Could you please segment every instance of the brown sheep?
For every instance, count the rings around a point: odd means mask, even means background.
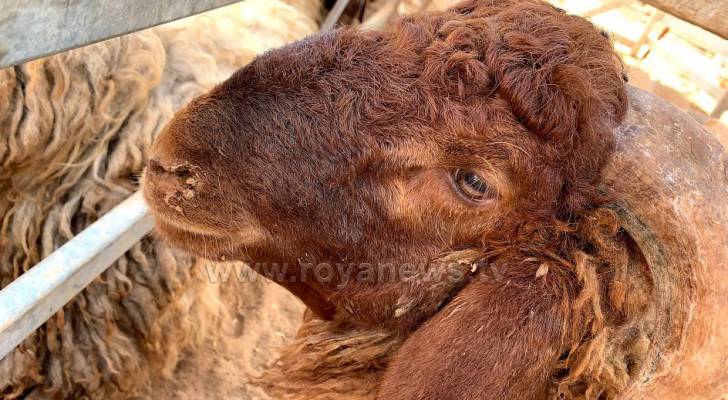
[[[586,21],[537,0],[465,1],[448,11],[403,18],[389,31],[369,31],[346,28],[316,36],[260,57],[177,114],[154,144],[144,179],[144,193],[157,218],[157,230],[167,240],[204,258],[243,260],[299,297],[311,311],[295,345],[272,371],[273,392],[288,398],[352,398],[405,399],[466,399],[617,398],[655,366],[652,362],[666,311],[649,301],[675,289],[656,286],[660,281],[618,218],[618,194],[600,184],[616,147],[613,129],[623,120],[629,103],[622,68],[608,38]],[[301,366],[325,360],[336,367],[331,370]],[[688,282],[677,276],[676,286],[687,288]],[[684,321],[677,309],[671,318]]]

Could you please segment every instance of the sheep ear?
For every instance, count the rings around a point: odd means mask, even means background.
[[[441,95],[452,95],[464,98],[475,96],[489,96],[496,90],[492,72],[488,66],[483,62],[482,51],[487,40],[483,33],[484,19],[474,19],[469,21],[453,20],[444,23],[435,34],[435,39],[426,49],[424,53],[424,62],[425,66],[422,78],[434,85]]]
[[[485,281],[473,281],[445,307],[413,333],[397,353],[386,371],[377,400],[494,399],[530,399],[545,398],[553,367],[566,346],[564,332],[573,325],[569,320],[570,303],[562,301],[566,296],[554,295],[554,288],[558,289],[561,282],[546,275],[531,285],[514,284]]]

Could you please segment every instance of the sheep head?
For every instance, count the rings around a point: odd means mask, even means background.
[[[524,257],[546,250],[560,255],[564,242],[558,239],[581,212],[594,204],[601,171],[614,149],[611,127],[622,119],[627,105],[621,67],[608,40],[588,22],[535,0],[519,1],[468,1],[445,12],[402,18],[392,30],[375,32],[343,27],[264,54],[179,112],[157,139],[143,180],[145,196],[157,218],[157,229],[168,241],[206,258],[243,260],[288,288],[320,316],[329,318],[339,313],[374,322],[394,318],[424,302],[435,308],[455,289],[486,254],[518,253]],[[382,266],[423,266],[426,271],[449,254],[466,251],[476,255],[449,276],[448,285],[417,286],[409,280],[381,282]],[[304,266],[325,263],[335,268],[330,276],[304,276]],[[360,279],[362,271],[374,274],[374,279]],[[401,299],[417,298],[404,308]],[[433,299],[425,298],[445,286]]]

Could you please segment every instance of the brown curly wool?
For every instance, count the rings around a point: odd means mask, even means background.
[[[8,284],[136,190],[137,179],[145,164],[147,151],[157,133],[180,105],[200,94],[263,51],[315,31],[316,19],[280,2],[253,1],[159,28],[118,38],[0,71],[0,288]],[[20,398],[32,391],[53,398],[88,397],[104,399],[117,392],[131,392],[144,383],[151,371],[172,372],[181,350],[199,341],[225,311],[200,272],[204,263],[149,237],[138,243],[14,351],[0,361],[0,399]],[[262,41],[251,40],[259,35],[266,38]]]
[[[630,237],[622,230],[618,217],[610,207],[599,207],[585,214],[581,222],[569,233],[588,251],[578,250],[570,257],[574,263],[554,255],[552,263],[575,271],[582,288],[571,307],[581,323],[588,326],[584,337],[563,354],[555,368],[547,398],[557,400],[587,400],[614,399],[637,378],[648,358],[648,349],[656,338],[655,307],[649,304],[654,290],[647,265]],[[303,324],[293,342],[280,350],[279,356],[256,381],[272,398],[291,400],[317,399],[322,400],[354,399],[359,400],[375,399],[387,366],[407,336],[383,327],[362,328],[339,321],[328,322],[310,316]],[[457,252],[459,258],[469,263],[477,263],[481,255],[470,252]]]
[[[134,175],[143,169],[143,153],[155,133],[157,123],[146,110],[154,89],[160,81],[165,60],[161,42],[153,33],[120,38],[2,71],[2,122],[0,214],[2,218],[0,277],[5,286],[134,191]],[[168,249],[146,240],[139,243],[87,289],[0,363],[0,386],[8,399],[20,396],[28,388],[42,383],[46,392],[63,396],[97,390],[106,383],[124,384],[123,373],[140,369],[145,352],[164,361],[172,344],[162,335],[186,330],[168,329],[183,321],[163,321],[164,314],[172,314],[184,291],[189,288],[191,259],[172,255]]]
[[[624,249],[614,230],[579,232],[579,225],[606,203],[598,184],[616,146],[612,129],[622,121],[628,106],[621,65],[608,39],[586,20],[566,14],[539,0],[464,1],[448,11],[402,18],[393,28],[382,32],[344,27],[265,54],[180,111],[155,141],[144,182],[144,195],[157,219],[157,231],[172,243],[207,258],[244,260],[300,298],[319,319],[345,322],[359,329],[362,349],[372,344],[366,337],[382,328],[406,337],[381,376],[378,399],[504,398],[543,399],[552,384],[554,369],[562,365],[561,388],[578,394],[581,381],[596,391],[618,389],[624,378],[606,379],[612,360],[603,363],[587,349],[596,348],[605,328],[618,328],[623,312],[624,257],[612,259],[612,248]],[[300,359],[286,352],[273,376],[286,377],[293,395],[299,398],[341,394],[337,381],[373,382],[365,359],[350,367],[331,355],[349,348],[350,340],[333,331],[333,340],[313,334],[313,346],[298,348]],[[441,263],[443,255],[471,249],[471,262]],[[331,273],[311,279],[311,270],[328,265]],[[461,172],[476,178],[478,188],[460,181]],[[271,273],[271,266],[288,266],[284,274]],[[390,266],[407,276],[388,278]],[[317,371],[327,371],[328,380],[316,380]]]
[[[385,367],[402,342],[404,338],[387,329],[367,328],[352,326],[342,322],[326,321],[311,317],[304,321],[292,343],[280,350],[279,356],[273,364],[266,368],[262,376],[256,378],[254,382],[261,386],[271,398],[285,400],[335,400],[340,399],[363,400],[373,399],[377,392]]]
[[[588,327],[583,338],[563,355],[557,365],[550,390],[550,398],[557,400],[584,400],[615,399],[631,383],[637,379],[648,358],[648,349],[656,336],[655,317],[656,308],[651,304],[654,288],[649,267],[633,240],[625,233],[615,212],[611,208],[601,207],[584,214],[575,231],[575,239],[583,242],[585,250],[578,250],[572,257],[575,261],[571,266],[576,272],[582,288],[572,307],[574,311]]]

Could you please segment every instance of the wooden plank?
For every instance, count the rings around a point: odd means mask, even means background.
[[[140,193],[136,193],[113,209],[43,260],[0,291],[0,360],[4,357],[91,282],[112,263],[153,228],[153,220]]]
[[[649,20],[642,33],[640,37],[636,42],[632,44],[631,49],[631,57],[637,57],[639,52],[643,45],[648,44],[650,41],[649,35],[654,27],[658,22],[662,20],[665,14],[661,10],[656,10],[655,12]],[[649,47],[648,50],[649,53]]]
[[[40,0],[0,0],[0,61],[0,68],[19,64],[29,60],[45,56],[139,30],[237,2],[241,0]]]
[[[583,17],[590,18],[603,13],[611,11],[632,3],[637,0],[611,0],[604,3],[600,6],[594,9],[587,11],[582,14]]]
[[[728,90],[725,90],[719,98],[715,107],[711,114],[712,119],[713,118],[719,119],[725,111],[728,110]]]
[[[667,13],[696,25],[725,39],[728,39],[728,0],[641,0],[641,1]]]

